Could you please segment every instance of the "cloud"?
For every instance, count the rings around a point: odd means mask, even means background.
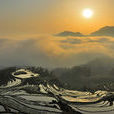
[[[80,44],[81,42],[81,40],[77,38],[73,39],[75,38],[68,38],[65,40],[60,41],[63,43],[65,43],[76,44]]]
[[[103,43],[110,42],[110,40],[106,38],[102,38],[98,39],[89,39],[88,42],[96,42]]]
[[[32,65],[50,67],[60,67],[76,65],[82,64],[87,62],[93,59],[98,57],[107,56],[114,57],[114,38],[110,37],[70,37],[64,38],[66,37],[60,37],[58,38],[53,36],[47,35],[38,35],[36,36],[27,36],[19,39],[17,38],[0,38],[0,46],[1,44],[0,53],[0,62],[1,66],[5,66],[24,65]]]

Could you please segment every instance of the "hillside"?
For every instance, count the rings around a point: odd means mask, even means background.
[[[62,69],[64,68],[58,69],[53,70],[53,71],[57,77],[58,77],[61,82],[65,84],[67,88],[76,89],[82,89],[83,87],[94,88],[94,89],[98,87],[99,85],[101,88],[102,89],[106,89],[102,86],[106,85],[107,86],[111,86],[109,85],[113,84],[114,80],[114,59],[106,57],[107,58],[98,58],[94,60],[89,62],[86,64],[78,66],[75,66],[71,68]]]
[[[90,36],[110,36],[114,37],[114,26],[106,26],[102,28],[101,28],[98,30],[90,34]]]
[[[5,85],[4,86],[8,84],[8,82],[12,82],[17,80],[16,79],[12,74],[14,72],[19,69],[22,69],[26,71],[26,70],[30,72],[32,72],[36,74],[40,74],[39,75],[38,77],[33,77],[27,78],[23,80],[22,85],[29,84],[37,85],[41,83],[42,84],[48,83],[51,84],[55,83],[56,85],[61,86],[62,86],[58,80],[52,73],[53,72],[50,72],[46,69],[39,67],[23,67],[25,68],[17,67],[7,67],[9,68],[1,69],[0,72],[0,86],[1,86]],[[26,72],[22,71],[23,72],[19,72],[19,73],[23,74],[24,72],[26,75]],[[18,73],[16,74],[19,75]]]

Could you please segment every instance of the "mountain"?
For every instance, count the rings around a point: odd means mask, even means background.
[[[102,28],[101,28],[98,30],[88,35],[83,35],[82,33],[78,32],[65,31],[57,34],[55,36],[65,37],[69,36],[78,37],[82,37],[86,36],[84,37],[89,36],[109,36],[114,37],[114,26],[106,26]]]
[[[56,36],[64,37],[69,36],[80,37],[85,36],[79,32],[73,32],[69,31],[66,31],[56,34]]]
[[[100,89],[104,89],[104,85],[110,86],[114,89],[111,85],[112,83],[113,85],[114,75],[114,60],[113,58],[105,57],[101,57],[103,58],[98,58],[87,63],[83,65],[77,66],[71,67],[73,68],[61,69],[56,69],[53,71],[57,77],[58,77],[62,84],[63,83],[67,87],[71,89],[83,89],[85,87],[91,88],[98,89],[99,86]]]
[[[106,26],[90,34],[90,36],[110,36],[114,37],[114,26]]]
[[[97,58],[94,60],[87,63],[86,66],[90,67],[91,69],[92,70],[97,73],[102,73],[100,72],[105,73],[109,71],[113,68],[114,68],[114,59],[112,58],[106,57],[102,57],[104,58]]]

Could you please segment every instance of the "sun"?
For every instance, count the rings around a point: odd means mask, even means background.
[[[91,18],[93,15],[93,11],[92,10],[88,8],[89,9],[84,9],[82,14],[84,14],[82,15],[86,18]]]

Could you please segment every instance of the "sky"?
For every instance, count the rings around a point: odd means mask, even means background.
[[[86,35],[91,33],[105,26],[114,26],[114,0],[0,0],[0,47],[1,45],[0,54],[0,60],[1,66],[14,65],[39,65],[48,67],[53,67],[70,66],[83,63],[94,58],[98,56],[104,55],[113,56],[113,37],[86,37],[82,38],[66,37],[65,38],[61,37],[56,37],[52,35],[54,34],[65,31],[80,32]],[[82,15],[82,11],[87,8],[90,8],[94,12],[93,16],[89,19],[84,18]]]
[[[87,34],[100,28],[101,27],[108,25],[114,25],[114,20],[113,22],[114,16],[114,12],[113,14],[114,8],[114,0],[31,0],[7,0],[0,0],[0,28],[1,34],[7,35],[8,34],[12,35],[13,34],[36,34],[41,33],[45,34],[50,33],[55,33],[66,30],[77,31]],[[93,10],[94,11],[94,15],[91,19],[87,20],[82,16],[82,12],[85,8],[89,8]]]

